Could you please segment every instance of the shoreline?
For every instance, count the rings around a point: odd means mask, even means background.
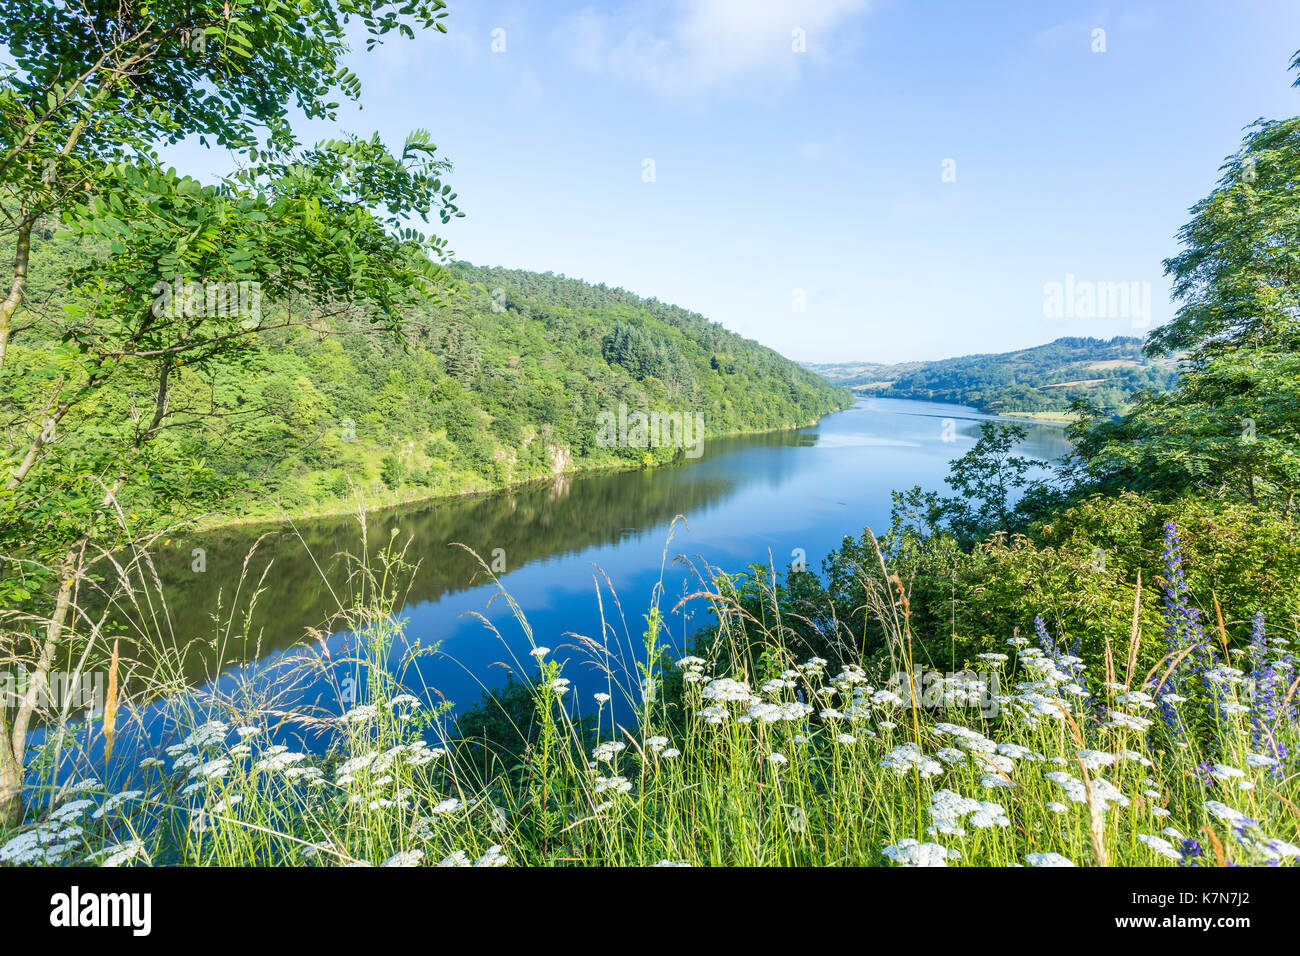
[[[554,482],[560,479],[677,466],[683,462],[674,461],[647,469],[635,462],[591,465],[518,480],[496,487],[421,495],[370,505],[365,504],[364,491],[359,503],[355,497],[349,502],[315,508],[286,510],[279,516],[250,515],[216,520],[197,519],[188,527],[173,534],[199,534],[238,528],[254,528],[260,526],[279,526],[289,522],[336,518],[362,513],[368,515],[403,507],[443,500],[450,501],[505,492],[531,485]],[[714,435],[714,440],[795,430],[814,426],[827,416],[845,411],[841,405],[808,422],[778,428],[734,431]]]

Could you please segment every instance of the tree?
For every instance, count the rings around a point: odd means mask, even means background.
[[[1285,120],[1253,123],[1240,151],[1226,161],[1217,187],[1191,209],[1192,218],[1178,233],[1184,249],[1164,263],[1180,305],[1172,321],[1153,332],[1146,347],[1149,355],[1182,354],[1181,380],[1173,393],[1142,393],[1129,413],[1114,421],[1092,411],[1070,432],[1077,448],[1069,469],[1082,484],[1110,491],[1129,488],[1171,497],[1189,490],[1229,495],[1290,510],[1300,483],[1300,332],[1300,116]],[[1291,64],[1300,73],[1300,52]]]
[[[1021,425],[985,421],[980,424],[980,436],[972,449],[952,462],[947,482],[958,495],[941,500],[940,512],[960,542],[969,545],[996,531],[1008,531],[1013,510],[1011,500],[1013,493],[1032,483],[1029,475],[1038,465],[1031,459],[1013,454],[1014,448],[1028,436]]]
[[[459,212],[427,132],[416,131],[395,155],[377,138],[346,137],[302,150],[283,115],[290,101],[310,116],[333,116],[332,90],[357,95],[356,79],[339,67],[347,21],[359,17],[374,39],[394,29],[437,26],[442,0],[395,3],[367,0],[292,6],[276,0],[235,0],[230,3],[95,3],[64,7],[7,2],[0,9],[16,71],[4,76],[0,112],[6,121],[0,171],[18,247],[14,283],[0,319],[0,357],[9,349],[25,286],[31,227],[38,217],[57,210],[69,235],[82,239],[92,256],[68,275],[67,305],[58,315],[29,308],[25,328],[52,346],[0,369],[8,433],[17,437],[0,492],[0,594],[7,598],[2,645],[11,659],[30,659],[34,679],[12,715],[0,709],[0,824],[20,819],[26,737],[52,663],[85,626],[88,655],[100,634],[82,615],[80,599],[96,585],[96,564],[166,525],[166,512],[123,508],[123,500],[182,502],[220,492],[221,477],[157,441],[167,432],[200,433],[208,424],[202,409],[176,400],[175,382],[182,374],[206,374],[247,360],[266,331],[302,323],[326,333],[339,315],[360,315],[374,327],[398,335],[411,305],[438,293],[448,280],[440,264],[443,244],[406,225],[411,216],[437,215],[444,223]],[[245,168],[213,186],[159,167],[154,144],[197,133],[240,153]],[[209,42],[218,47],[201,60],[188,57]],[[52,177],[34,174],[53,158]]]
[[[369,33],[368,48],[392,31],[413,37],[413,27],[444,30],[444,0],[330,0],[306,5],[274,0],[94,0],[83,3],[51,3],[46,0],[0,0],[0,36],[15,67],[0,75],[0,188],[4,198],[2,231],[13,244],[14,262],[9,291],[0,306],[0,368],[13,333],[13,317],[26,292],[32,228],[75,198],[112,197],[128,184],[109,173],[115,163],[155,164],[157,145],[191,137],[245,154],[250,161],[291,155],[298,144],[286,115],[289,107],[299,108],[308,119],[334,118],[338,104],[333,96],[359,97],[359,81],[340,61],[348,48],[344,31],[358,20]]]

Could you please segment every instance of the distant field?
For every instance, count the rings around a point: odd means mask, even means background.
[[[1004,411],[999,413],[1001,417],[1030,419],[1040,421],[1068,424],[1078,420],[1079,416],[1071,412],[1041,411],[1032,412],[1016,411]]]
[[[1128,405],[1135,393],[1142,390],[1165,391],[1177,381],[1177,359],[1146,356],[1142,338],[1120,336],[1110,339],[1066,337],[1041,346],[1010,352],[972,355],[938,361],[889,364],[862,362],[808,364],[804,367],[837,384],[850,386],[857,394],[968,405],[990,414],[1067,421],[1075,417],[1069,412],[1075,400],[1083,400],[1110,414]]]

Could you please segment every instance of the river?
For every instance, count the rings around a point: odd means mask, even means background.
[[[519,664],[532,668],[529,640],[495,585],[458,542],[481,554],[525,615],[536,643],[550,648],[588,710],[592,693],[610,689],[578,636],[634,655],[657,582],[664,582],[659,606],[667,613],[698,581],[678,556],[732,571],[771,561],[780,569],[801,558],[812,571],[847,536],[888,526],[891,490],[918,485],[940,489],[950,461],[971,448],[984,415],[968,407],[869,397],[806,428],[708,441],[700,459],[653,470],[574,476],[479,497],[435,501],[368,515],[367,538],[372,555],[391,540],[414,570],[398,572],[407,639],[426,649],[411,660],[409,645],[395,649],[391,665],[411,691],[464,708]],[[347,563],[340,555],[361,553],[360,524],[354,517],[302,521],[294,527],[220,529],[172,542],[158,560],[168,612],[138,626],[157,632],[157,620],[167,619],[168,644],[186,649],[173,669],[188,685],[234,692],[241,684],[286,680],[282,704],[313,703],[335,713],[348,702],[350,682],[336,673],[327,681],[283,677],[308,662],[317,667],[323,644],[335,660],[346,656],[351,634],[330,617],[349,594]],[[1069,446],[1059,426],[1021,421],[1029,436],[1019,453],[1046,462],[1063,456]],[[670,639],[679,649],[705,618],[698,602],[665,616]],[[203,548],[202,570],[195,570],[194,548]],[[323,632],[304,649],[307,628]],[[260,592],[249,614],[250,596],[259,582]]]

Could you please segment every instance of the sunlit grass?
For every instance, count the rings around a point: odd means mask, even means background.
[[[175,863],[189,865],[978,865],[1292,865],[1300,854],[1295,675],[1287,641],[1258,629],[1252,647],[1233,654],[1242,669],[1199,651],[1178,657],[1179,635],[1116,635],[1106,659],[1084,665],[1041,627],[1037,643],[1013,636],[1002,653],[981,653],[968,674],[929,682],[914,671],[908,608],[895,578],[867,582],[880,619],[889,622],[888,647],[864,660],[849,646],[829,658],[794,659],[779,621],[766,627],[740,614],[727,578],[705,571],[696,600],[708,605],[718,626],[713,641],[668,661],[657,588],[639,647],[581,640],[607,679],[607,690],[580,702],[554,651],[536,645],[522,610],[506,595],[530,652],[516,657],[503,637],[512,668],[523,680],[529,705],[504,716],[527,742],[511,747],[462,735],[447,707],[425,688],[405,687],[393,649],[419,654],[398,617],[403,556],[392,547],[358,564],[354,601],[343,618],[355,637],[355,659],[315,661],[335,675],[341,662],[362,677],[344,713],[292,712],[249,689],[232,697],[191,702],[175,741],[108,787],[87,771],[52,800],[30,800],[27,826],[0,839],[4,863]],[[1133,674],[1134,641],[1176,645],[1150,675]],[[326,744],[297,751],[268,741],[288,724]]]

